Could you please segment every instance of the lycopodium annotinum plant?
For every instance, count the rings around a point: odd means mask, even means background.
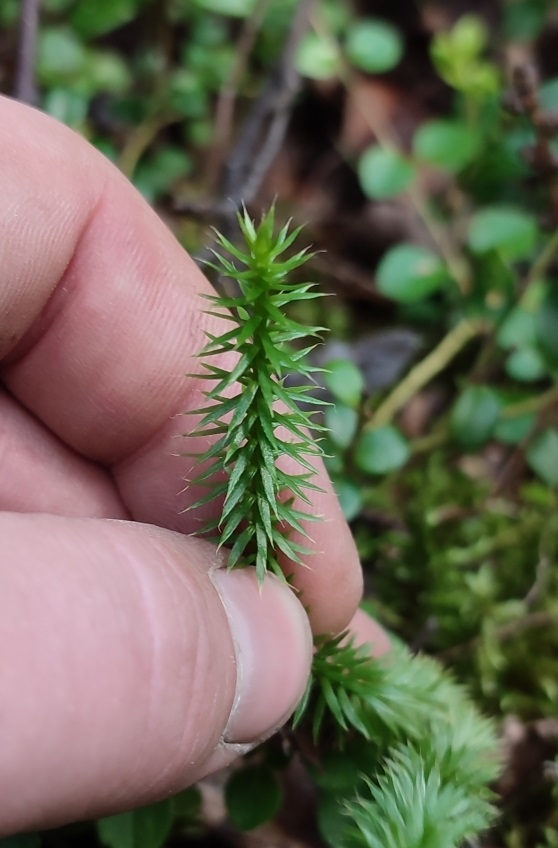
[[[477,712],[464,690],[436,663],[428,657],[414,657],[397,645],[387,659],[374,659],[366,648],[354,645],[346,633],[336,637],[317,639],[311,679],[294,720],[294,738],[301,740],[299,756],[305,756],[320,795],[318,815],[325,840],[340,848],[457,848],[486,828],[494,816],[488,785],[496,778],[499,766],[494,727]],[[245,210],[238,218],[244,246],[238,247],[218,233],[219,246],[212,267],[238,285],[238,295],[210,297],[211,311],[228,321],[223,335],[210,335],[202,353],[202,378],[210,383],[195,434],[210,439],[210,447],[198,458],[204,469],[195,481],[209,487],[209,492],[192,509],[217,499],[223,502],[220,518],[205,529],[217,532],[219,544],[229,547],[228,568],[254,566],[261,582],[268,570],[285,577],[282,563],[297,562],[311,551],[292,538],[293,531],[307,538],[306,522],[316,517],[307,510],[315,487],[313,460],[322,450],[308,434],[318,426],[306,409],[316,402],[311,383],[313,369],[306,361],[321,328],[307,328],[289,316],[289,304],[319,296],[313,283],[293,281],[291,275],[311,256],[306,250],[290,251],[300,230],[289,231],[288,225],[276,232],[273,208],[256,226]],[[296,374],[295,386],[286,380]]]
[[[210,263],[218,272],[235,280],[241,292],[235,297],[209,296],[214,312],[231,323],[233,328],[219,336],[208,334],[208,343],[200,355],[204,360],[202,378],[215,384],[205,395],[209,404],[195,413],[202,416],[194,435],[216,438],[198,460],[205,469],[194,481],[209,486],[209,494],[193,505],[193,509],[224,496],[221,517],[205,530],[219,530],[219,546],[229,544],[228,567],[254,565],[260,583],[268,570],[285,577],[279,561],[280,552],[293,563],[309,550],[289,537],[294,529],[304,537],[308,535],[303,523],[317,518],[294,503],[310,504],[309,492],[317,489],[311,458],[322,453],[319,446],[306,429],[319,427],[299,405],[318,403],[309,388],[286,386],[285,379],[294,372],[308,379],[316,369],[305,360],[315,343],[297,350],[291,345],[309,336],[315,338],[321,328],[309,328],[288,317],[284,309],[289,303],[320,297],[313,283],[289,283],[289,275],[309,259],[305,249],[288,258],[284,256],[295,240],[300,230],[289,231],[288,224],[275,235],[273,207],[256,229],[246,211],[238,219],[247,250],[242,251],[218,233],[219,243],[239,265],[215,251],[216,263]],[[210,361],[216,355],[229,356],[230,370]],[[277,463],[284,458],[291,461],[289,470]]]

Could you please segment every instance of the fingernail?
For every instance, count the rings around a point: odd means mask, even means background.
[[[237,684],[233,709],[225,732],[224,741],[231,743],[257,742],[265,738],[285,722],[303,695],[310,669],[312,653],[312,638],[306,614],[290,589],[273,576],[268,576],[260,588],[252,570],[232,571],[217,569],[210,574],[227,613],[235,648],[237,668]]]

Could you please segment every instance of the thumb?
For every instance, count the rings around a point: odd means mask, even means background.
[[[285,721],[302,695],[311,663],[311,637],[306,615],[290,589],[276,580],[267,580],[260,590],[251,571],[227,572],[217,568],[219,558],[213,546],[162,529],[129,522],[0,513],[0,525],[3,553],[0,564],[0,642],[2,646],[1,692],[3,741],[0,756],[0,783],[4,797],[0,810],[0,834],[45,827],[142,805],[176,791],[225,764]]]

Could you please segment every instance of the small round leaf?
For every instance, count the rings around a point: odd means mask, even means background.
[[[66,83],[71,79],[73,84],[81,73],[86,63],[86,51],[82,42],[71,29],[62,26],[58,27],[43,28],[40,36],[37,62],[39,79],[44,85],[48,87]]]
[[[442,287],[448,278],[443,265],[439,258],[430,250],[424,247],[408,243],[404,243],[391,248],[384,256],[377,270],[377,284],[380,291],[387,296],[399,302],[408,303],[419,301],[429,296]]]
[[[482,446],[491,438],[500,412],[501,402],[497,394],[491,389],[485,386],[478,386],[474,385],[466,388],[462,393],[453,409],[451,419],[451,429],[456,440],[466,448],[474,448]]]
[[[168,798],[159,802],[124,813],[101,819],[97,821],[97,829],[100,841],[109,848],[162,848],[172,828],[174,807],[172,798]]]
[[[516,445],[525,439],[532,430],[536,420],[536,415],[533,412],[513,417],[501,417],[498,421],[494,430],[494,437],[505,444]]]
[[[500,326],[497,333],[497,338],[499,346],[505,350],[513,349],[518,346],[531,345],[535,343],[536,339],[536,322],[534,313],[517,306],[510,313],[505,319]]]
[[[248,17],[254,11],[255,5],[255,0],[196,0],[195,5],[204,10],[233,17],[244,18]]]
[[[324,418],[324,422],[327,429],[329,437],[336,447],[344,450],[351,445],[355,436],[358,426],[358,415],[355,409],[341,403],[326,408]]]
[[[351,481],[347,479],[336,479],[334,482],[334,487],[340,502],[342,510],[346,520],[351,521],[359,515],[362,509],[363,503],[360,488]]]
[[[518,208],[502,206],[491,206],[480,210],[471,219],[469,231],[469,246],[474,253],[481,254],[498,249],[505,260],[516,260],[530,256],[535,246],[538,232],[534,217]]]
[[[139,4],[137,0],[95,0],[95,3],[85,3],[77,4],[71,16],[72,25],[79,34],[87,39],[97,37],[116,29],[132,20],[137,13]]]
[[[282,804],[282,791],[279,783],[273,771],[264,765],[246,767],[234,772],[225,787],[225,799],[229,816],[233,825],[242,830],[250,830],[261,825],[275,816]]]
[[[353,408],[359,405],[364,387],[364,378],[359,368],[350,359],[339,359],[330,361],[327,365],[327,369],[324,375],[324,379],[326,386],[334,397],[345,405]]]
[[[381,73],[389,71],[399,63],[403,54],[403,42],[399,31],[387,22],[377,19],[369,18],[357,20],[348,30],[346,40],[346,52],[351,63],[360,69],[370,73]]]
[[[511,353],[506,362],[506,370],[509,376],[519,381],[528,383],[540,380],[547,375],[548,371],[547,366],[542,356],[535,348],[529,347],[524,347],[516,350]]]
[[[415,135],[413,144],[415,154],[427,162],[452,172],[458,172],[468,165],[474,158],[478,148],[478,133],[467,125],[460,122],[448,120],[433,120],[423,124]]]
[[[405,191],[411,185],[415,176],[415,170],[412,164],[397,152],[375,145],[368,148],[362,155],[358,164],[358,175],[364,194],[373,199],[382,199],[395,196]]]
[[[396,427],[388,425],[364,432],[358,442],[356,447],[355,460],[358,467],[365,472],[375,474],[384,474],[401,468],[407,461],[410,455],[410,449],[408,443]]]
[[[558,430],[554,428],[549,428],[539,434],[527,452],[527,458],[530,468],[545,482],[551,486],[558,486]]]
[[[296,65],[300,74],[311,79],[322,80],[331,79],[337,75],[340,67],[340,58],[338,49],[335,43],[315,33],[308,33],[300,44],[296,60]]]
[[[88,97],[82,92],[77,92],[65,87],[51,88],[45,93],[43,101],[43,109],[58,120],[72,127],[79,127],[85,120],[87,116],[89,101]]]
[[[173,800],[174,812],[174,816],[191,822],[199,820],[202,809],[202,795],[198,786],[191,786],[174,796]]]
[[[454,26],[451,32],[452,45],[457,54],[462,58],[475,58],[483,51],[488,39],[488,33],[486,25],[482,19],[472,13],[461,17]]]

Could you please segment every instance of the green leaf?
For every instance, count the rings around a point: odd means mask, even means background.
[[[524,347],[516,350],[511,353],[506,361],[506,370],[509,376],[519,381],[528,383],[538,381],[547,375],[548,371],[547,366],[542,356],[535,348],[529,347]]]
[[[171,830],[173,819],[173,799],[166,799],[157,803],[125,813],[97,820],[97,828],[100,841],[109,848],[160,848],[164,843]]]
[[[546,16],[546,9],[542,4],[538,5],[531,0],[516,0],[516,2],[508,3],[503,7],[504,19],[504,30],[506,41],[511,41],[519,40],[523,42],[533,42],[544,27]]]
[[[483,60],[481,55],[488,41],[488,32],[485,22],[476,15],[465,15],[459,19],[451,31],[437,33],[431,43],[431,55],[435,66],[442,79],[459,91],[462,91],[475,98],[493,97],[500,89],[500,77],[496,66]]]
[[[20,14],[20,4],[21,0],[4,0],[0,5],[0,27],[8,29],[17,25]]]
[[[320,758],[320,766],[313,775],[316,783],[320,790],[330,791],[335,793],[351,791],[362,772],[362,765],[357,754],[362,752],[361,743],[356,751],[354,743],[344,746],[343,750],[331,749],[324,746],[324,751]]]
[[[355,459],[357,466],[364,472],[375,474],[385,474],[400,468],[406,463],[410,455],[410,451],[408,443],[398,429],[393,426],[384,426],[363,433],[356,446]]]
[[[256,4],[256,0],[195,0],[195,5],[199,8],[203,10],[232,17],[245,18],[252,14]]]
[[[174,796],[173,800],[174,812],[174,816],[185,819],[189,822],[198,820],[201,814],[202,806],[202,795],[200,789],[196,786],[192,786]]]
[[[233,825],[241,830],[250,830],[261,825],[274,817],[281,807],[283,799],[283,793],[275,773],[268,767],[264,765],[257,765],[242,768],[232,774],[225,787],[225,800],[229,816]]]
[[[327,364],[327,368],[324,374],[324,380],[327,387],[334,397],[349,407],[354,408],[359,405],[364,387],[364,379],[360,370],[351,360],[345,359],[332,360]]]
[[[324,418],[329,437],[335,446],[343,450],[347,449],[352,443],[358,427],[358,415],[356,410],[344,404],[340,403],[329,407],[326,409]]]
[[[92,3],[77,3],[71,17],[72,25],[81,36],[87,39],[94,38],[109,32],[131,21],[137,13],[140,4],[138,0],[96,0]]]
[[[549,485],[554,487],[558,486],[558,429],[554,428],[548,428],[539,434],[527,452],[527,460],[530,467],[541,479]]]
[[[549,287],[543,302],[535,317],[536,333],[539,346],[549,365],[554,368],[558,366],[558,292],[555,285]]]
[[[471,249],[474,253],[481,254],[494,250],[499,251],[505,260],[511,261],[530,257],[536,244],[538,233],[537,223],[533,216],[518,208],[507,206],[494,206],[484,208],[474,214],[470,222],[468,242]]]
[[[401,60],[403,53],[403,42],[399,31],[390,24],[382,20],[373,18],[361,18],[350,26],[347,32],[345,46],[347,55],[352,64],[360,69],[370,73],[382,73],[393,69]]]
[[[483,51],[487,44],[488,40],[488,32],[485,22],[479,17],[473,14],[469,14],[461,17],[456,23],[451,31],[452,47],[462,58],[475,58]]]
[[[130,87],[132,79],[130,72],[126,63],[117,52],[106,50],[89,50],[87,56],[83,74],[83,88],[92,93],[103,92],[114,94],[121,94],[127,91]]]
[[[77,92],[64,87],[62,88],[50,88],[45,94],[42,105],[43,109],[58,120],[67,125],[76,128],[82,126],[87,116],[89,104],[89,100],[88,96],[81,92]]]
[[[532,413],[511,417],[501,417],[497,423],[493,434],[495,438],[504,443],[514,445],[518,444],[526,438],[533,429],[536,422],[536,415]]]
[[[340,56],[336,43],[315,33],[310,32],[303,39],[299,47],[296,59],[296,65],[300,74],[311,79],[322,80],[330,79],[336,76],[340,69]]]
[[[479,146],[479,140],[478,129],[458,121],[446,119],[424,122],[414,136],[413,147],[415,155],[427,162],[449,171],[457,173],[471,163],[475,157]]]
[[[342,478],[338,478],[333,480],[335,490],[339,499],[344,516],[348,522],[353,520],[361,513],[363,506],[363,501],[360,487],[350,480]]]
[[[498,329],[497,336],[498,343],[502,349],[507,350],[522,346],[533,345],[536,341],[536,318],[534,313],[517,305],[506,318]]]
[[[448,276],[444,266],[436,254],[427,248],[409,243],[402,243],[392,248],[385,254],[380,263],[376,273],[378,289],[384,294],[399,302],[406,303],[411,303],[422,300],[442,288],[448,280]]]
[[[140,162],[134,176],[134,184],[148,200],[153,200],[170,191],[175,183],[191,172],[193,164],[187,153],[179,148],[166,144],[165,147],[153,153],[147,158]]]
[[[412,164],[400,154],[390,149],[385,149],[374,144],[366,150],[360,158],[357,169],[360,182],[364,194],[373,199],[383,199],[393,197],[407,190],[415,178],[415,170]]]
[[[68,12],[70,8],[74,5],[75,0],[42,0],[41,8],[51,14],[57,15]]]
[[[451,417],[451,430],[456,440],[466,448],[474,448],[483,446],[492,436],[501,408],[501,402],[497,394],[490,387],[473,385],[466,388],[462,393],[453,409]]]
[[[86,53],[83,43],[69,27],[44,27],[40,34],[38,50],[38,73],[40,81],[47,86],[55,86],[72,81],[82,72],[86,62]]]

